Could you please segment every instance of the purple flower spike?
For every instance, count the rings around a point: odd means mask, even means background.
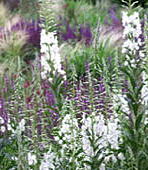
[[[62,36],[63,40],[68,41],[66,40],[72,39],[76,39],[76,36],[73,29],[71,28],[69,24],[67,24],[66,31],[66,33],[63,33]]]
[[[93,36],[89,25],[75,25],[73,28],[64,18],[62,22],[61,22],[57,25],[58,31],[58,36],[59,36],[61,40],[67,41],[71,40],[75,40],[75,42],[81,42],[86,44],[84,45],[90,45],[92,41],[92,38]],[[62,20],[62,18],[59,19]]]
[[[81,40],[84,40],[86,45],[90,45],[91,44],[92,36],[91,30],[89,26],[87,26],[81,25],[80,28],[80,34]]]
[[[55,104],[55,100],[54,96],[52,92],[48,90],[45,90],[45,95],[47,104],[51,106]]]
[[[99,86],[99,92],[101,93],[105,92],[105,87],[103,83],[102,82]]]

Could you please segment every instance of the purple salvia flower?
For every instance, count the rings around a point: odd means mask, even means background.
[[[103,83],[102,82],[99,84],[98,91],[99,89],[99,93],[101,93],[105,92],[105,87]]]
[[[58,35],[62,40],[67,41],[71,40],[75,40],[75,42],[77,42],[81,41],[85,43],[86,45],[90,45],[92,41],[92,33],[89,25],[75,25],[72,29],[72,26],[65,20],[64,19],[63,23],[61,23],[57,25],[58,31],[57,30],[58,34]],[[59,19],[62,20],[62,19],[63,18]],[[64,28],[66,29],[63,29]]]
[[[90,27],[87,25],[88,26],[81,25],[80,28],[79,33],[80,37],[81,38],[79,39],[83,41],[83,39],[86,45],[90,45],[92,41],[92,35]]]
[[[53,94],[50,90],[46,90],[44,91],[45,95],[47,104],[51,106],[55,104],[55,99]]]
[[[66,29],[66,33],[62,33],[62,38],[65,42],[66,41],[70,39],[76,39],[76,36],[73,29],[71,28],[69,24],[67,24]]]

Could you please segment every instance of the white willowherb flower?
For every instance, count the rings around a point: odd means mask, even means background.
[[[49,62],[52,62],[53,65],[55,70],[62,75],[66,74],[65,73],[62,69],[61,62],[61,58],[58,45],[58,41],[56,36],[56,32],[49,32],[47,33],[45,29],[42,29],[41,34],[41,43],[40,41],[41,49],[41,65],[43,69],[43,71],[41,73],[42,78],[45,79],[47,77],[47,73],[51,71],[51,66],[50,68]]]
[[[141,91],[142,103],[143,104],[146,106],[148,105],[148,86],[147,79],[147,75],[144,71],[143,74],[143,82],[145,82],[143,87]],[[145,113],[146,115],[145,124],[148,124],[148,111],[146,108]]]
[[[130,112],[129,111],[128,105],[128,101],[124,98],[127,96],[121,94],[123,93],[120,91],[118,92],[116,93],[118,94],[113,95],[113,97],[114,105],[118,106],[117,105],[119,106],[120,104],[122,111],[124,111],[126,113]]]
[[[55,141],[59,144],[61,148],[59,153],[60,155],[60,162],[67,162],[67,166],[69,166],[68,164],[76,162],[75,163],[75,168],[77,169],[81,168],[82,162],[83,161],[79,161],[79,159],[83,159],[84,155],[82,151],[80,153],[80,151],[82,148],[81,141],[80,128],[78,122],[78,120],[72,110],[71,111],[72,113],[67,114],[64,116],[58,131],[58,134],[56,134],[55,139]]]
[[[94,115],[91,117],[87,117],[87,119],[84,115],[83,118],[83,123],[81,128],[82,142],[83,150],[85,154],[89,157],[91,157],[95,156],[95,154],[93,150],[93,147],[91,145],[91,141],[90,143],[89,137],[93,135],[94,133],[94,139],[96,140],[97,137],[101,137],[100,141],[99,139],[100,147],[106,147],[108,142],[103,139],[103,135],[107,132],[107,127],[105,125],[105,121],[103,115],[99,114],[101,115],[98,115],[94,117]],[[98,149],[100,149],[99,147]]]
[[[123,37],[125,41],[124,42],[122,48],[122,53],[125,54],[126,54],[126,60],[124,64],[127,66],[129,61],[132,67],[136,67],[136,63],[145,56],[143,50],[141,50],[142,45],[144,44],[141,39],[140,36],[142,33],[142,27],[139,15],[138,11],[137,13],[136,11],[131,14],[126,11],[123,11],[122,14],[122,23],[124,28],[123,33]]]
[[[81,128],[82,129],[81,133],[82,137],[82,141],[83,149],[84,153],[89,157],[91,157],[95,156],[95,154],[89,138],[94,134],[93,139],[97,141],[98,138],[100,137],[97,144],[99,144],[99,148],[97,149],[105,148],[105,149],[104,153],[103,150],[100,156],[104,156],[105,153],[107,153],[107,148],[108,144],[110,144],[112,148],[117,149],[118,147],[118,140],[120,133],[118,129],[118,123],[117,119],[111,118],[113,119],[106,120],[102,114],[96,115],[95,114],[91,116],[86,118],[85,117],[84,115],[83,120],[83,124]]]
[[[123,11],[122,14],[122,22],[124,29],[123,33],[123,37],[126,38],[126,36],[130,34],[135,38],[139,38],[139,35],[142,34],[141,25],[140,21],[139,14],[138,12],[134,12],[131,16],[127,11]]]
[[[148,106],[148,76],[146,71],[142,73],[144,74],[142,76],[144,84],[144,85],[141,92],[142,102],[145,106]],[[144,19],[145,23],[144,30],[145,44],[145,50],[147,56],[148,53],[148,25],[147,21],[148,17],[145,15]],[[145,112],[146,116],[144,124],[145,123],[147,126],[148,122],[148,109],[146,109]],[[146,65],[147,63],[147,58],[146,60]]]
[[[12,133],[13,132],[17,134],[21,135],[24,130],[25,132],[25,123],[26,123],[24,119],[22,119],[19,123],[15,131],[14,132],[13,129],[9,123],[8,125],[8,127],[11,131],[12,129]]]
[[[148,78],[147,71],[144,71],[142,75],[143,80],[144,84],[144,85],[141,91],[142,103],[143,104],[146,106],[148,106],[148,80],[147,82]],[[147,56],[148,52],[148,25],[147,20],[148,18],[145,14],[144,20],[145,22],[144,29],[145,45],[145,53],[146,55],[144,56]],[[146,116],[145,118],[145,122],[144,122],[147,126],[148,122],[148,110],[146,107],[145,112]],[[147,63],[147,58],[146,60],[146,65]]]
[[[107,121],[107,129],[108,127],[107,134],[107,140],[110,145],[111,149],[119,149],[119,142],[122,142],[118,139],[122,139],[120,138],[121,136],[121,132],[119,122],[120,121],[118,117],[120,116],[115,112],[116,108],[118,108],[117,102],[119,104],[120,104],[120,100],[115,100],[115,98],[113,98],[113,107],[114,112]],[[116,155],[115,157],[114,153],[111,154],[110,150],[106,150],[108,151],[105,153],[109,153],[110,151],[110,155],[106,157],[105,158],[105,162],[108,162],[111,158],[112,160],[112,161],[116,162],[117,160]],[[125,99],[123,97],[122,100],[124,104],[124,107],[123,104],[121,104],[124,109],[125,106],[126,112],[128,112],[127,108],[127,104]],[[118,159],[123,159],[123,155],[121,158],[121,156],[119,157],[118,155]],[[117,94],[113,96],[119,97],[119,94]]]
[[[15,131],[13,127],[12,126],[12,121],[11,123],[10,118],[8,118],[7,130],[13,132],[11,133],[15,134]]]
[[[22,131],[26,130],[25,129],[25,121],[26,120],[22,119],[19,124],[19,127],[18,128]]]
[[[133,68],[136,68],[139,61],[142,61],[143,64],[146,60],[145,56],[146,51],[144,48],[146,43],[144,41],[146,41],[147,37],[147,33],[146,32],[144,40],[143,40],[140,37],[141,34],[144,34],[144,32],[142,32],[142,26],[140,20],[139,13],[137,12],[130,14],[127,12],[123,12],[122,18],[122,22],[124,27],[123,37],[125,40],[125,41],[122,48],[122,52],[126,54],[126,56],[125,66],[129,66],[129,62]],[[144,83],[144,85],[141,91],[142,103],[147,106],[148,102],[148,92],[147,81],[147,77],[145,72],[143,72],[142,75],[143,80],[142,80]],[[128,108],[127,104],[123,106],[123,109]],[[125,104],[123,97],[121,97],[123,103]],[[148,22],[145,22],[145,26],[147,23]],[[146,110],[146,114],[148,114],[147,112]],[[146,121],[147,123],[147,120]]]
[[[41,73],[42,78],[45,79],[47,77],[47,73],[51,71],[51,69],[48,62],[50,58],[49,52],[49,48],[47,44],[50,42],[50,37],[47,35],[45,30],[43,29],[42,28],[41,35],[41,43],[40,41],[41,48],[40,53],[41,51],[41,65],[43,69],[43,71]]]
[[[123,33],[124,42],[122,48],[122,52],[125,56],[125,59],[124,66],[129,66],[129,65],[134,68],[136,68],[138,65],[139,61],[143,61],[144,57],[145,57],[145,53],[142,47],[144,44],[144,43],[140,37],[142,33],[142,27],[139,15],[139,12],[134,11],[136,12],[131,13],[127,11],[123,11],[122,14],[122,24],[124,28]],[[115,101],[120,103],[122,111],[123,111],[126,113],[128,113],[129,112],[128,101],[124,99],[126,95],[124,96],[121,91],[120,93],[115,96]]]
[[[36,155],[29,152],[28,155],[28,164],[30,165],[34,165],[38,162],[37,161]]]
[[[3,118],[1,116],[0,118],[0,124],[4,124],[5,122]]]
[[[67,143],[67,146],[66,147],[70,149],[73,149],[73,147],[77,146],[78,131],[79,127],[78,125],[78,121],[75,117],[70,114],[67,114],[62,121],[59,133],[59,137],[56,137],[55,139],[59,144],[66,143]]]
[[[52,170],[50,169],[55,170],[56,169],[56,165],[58,165],[59,159],[58,161],[58,156],[56,155],[57,154],[51,151],[51,146],[48,152],[44,154],[43,161],[42,159],[41,164],[39,170]]]
[[[119,121],[117,117],[112,116],[108,121],[107,127],[108,125],[107,139],[110,144],[112,148],[117,149],[118,149],[118,143],[119,145],[118,141],[120,134],[121,134],[118,128],[119,128],[118,124],[118,120]]]
[[[6,127],[5,126],[1,126],[0,129],[0,130],[3,134],[6,130]]]

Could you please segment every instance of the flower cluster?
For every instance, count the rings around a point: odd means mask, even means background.
[[[83,122],[84,122],[82,126],[82,137],[83,149],[86,154],[88,157],[92,157],[95,156],[94,148],[91,146],[93,146],[90,139],[93,135],[93,140],[99,142],[94,144],[97,145],[98,145],[98,150],[102,148],[107,148],[108,144],[110,144],[112,148],[117,149],[118,149],[118,140],[120,135],[120,131],[118,129],[118,119],[117,119],[113,117],[108,120],[105,120],[104,116],[101,114],[97,114],[99,115],[92,114],[92,115],[87,117],[87,119],[84,115]],[[107,152],[107,150],[103,150],[105,151],[101,153],[100,157],[105,156],[105,155]]]
[[[48,152],[44,154],[44,156],[41,162],[40,169],[41,170],[47,170],[52,169],[52,170],[56,169],[56,166],[55,165],[59,166],[58,165],[58,161],[59,163],[58,156],[55,154],[57,153],[51,152],[51,147]]]
[[[78,161],[79,158],[83,157],[84,154],[82,152],[78,152],[81,150],[81,143],[80,130],[78,120],[75,116],[71,114],[67,114],[62,121],[60,130],[58,136],[55,136],[55,139],[60,146],[62,147],[61,150],[61,161],[68,161],[70,165],[71,164],[73,160],[71,158],[72,154],[74,159],[77,166],[75,167],[79,167],[81,166],[81,162]]]
[[[142,34],[141,25],[140,21],[139,14],[138,12],[134,12],[134,13],[130,15],[127,11],[123,11],[122,16],[122,23],[124,28],[123,35],[126,39],[126,36],[130,34],[131,36],[132,34],[133,38],[139,38],[139,35]]]
[[[109,145],[112,149],[118,149],[118,142],[120,135],[120,133],[118,123],[118,119],[113,116],[108,119],[108,120],[100,113],[101,114],[92,113],[91,115],[83,114],[83,118],[79,123],[78,118],[74,117],[74,113],[70,114],[66,114],[63,119],[60,126],[57,131],[55,130],[54,140],[55,140],[60,147],[60,161],[64,162],[65,161],[70,163],[72,161],[79,162],[78,159],[82,159],[84,162],[87,161],[93,161],[94,158],[98,160],[104,158],[106,162],[107,161],[111,159],[115,161],[116,161],[116,159],[113,154],[109,154],[111,155],[109,156],[106,155],[110,153]],[[87,170],[90,167],[86,165],[82,163],[77,163],[77,167],[81,167],[83,165],[82,164],[86,166]],[[71,153],[73,156],[73,161],[71,158]],[[100,154],[98,154],[99,150],[101,150]],[[77,155],[75,158],[75,154]],[[56,158],[57,156],[54,155]],[[97,146],[97,151],[96,149]],[[45,161],[44,164],[45,166]]]
[[[122,23],[124,28],[123,33],[123,37],[125,41],[124,42],[122,48],[122,53],[126,54],[126,58],[125,65],[127,65],[129,61],[132,67],[136,67],[137,62],[139,62],[145,56],[143,50],[141,50],[141,49],[143,45],[143,40],[141,39],[142,31],[142,26],[140,20],[139,14],[138,12],[134,12],[131,14],[130,15],[127,11],[123,11],[122,16]],[[135,57],[133,59],[133,56],[137,56]]]
[[[78,120],[71,115],[69,114],[67,114],[62,121],[61,127],[59,133],[59,134],[56,138],[55,136],[55,140],[60,144],[63,144],[63,148],[64,147],[68,149],[68,148],[71,149],[69,148],[73,149],[73,146],[74,144],[77,145],[75,139],[76,141],[76,139],[78,136],[78,131],[77,131],[79,128],[78,124]],[[64,142],[66,144],[67,142],[70,144],[66,146],[65,144],[64,146]]]
[[[38,162],[37,161],[36,155],[29,152],[28,155],[28,164],[30,165],[34,165]]]
[[[75,164],[75,167],[80,167],[81,162],[78,161],[78,159],[82,156],[80,151],[79,149],[81,148],[80,141],[80,133],[78,133],[80,130],[78,125],[78,121],[76,117],[74,115],[70,114],[66,114],[63,118],[62,120],[59,128],[55,127],[54,130],[54,141],[56,142],[56,146],[51,146],[48,152],[44,154],[44,157],[42,161],[40,166],[40,170],[47,169],[55,169],[59,167],[61,168],[61,167],[65,168],[66,167],[68,168],[70,164],[72,164],[74,160]],[[55,152],[55,148],[57,148],[59,152],[57,153]]]
[[[107,130],[105,125],[105,121],[103,115],[100,115],[94,118],[92,117],[86,117],[88,118],[84,117],[83,119],[83,123],[84,122],[82,126],[82,139],[83,149],[86,155],[90,157],[96,156],[95,155],[93,148],[93,145],[92,147],[91,142],[89,138],[93,135],[94,135],[94,140],[95,142],[98,137],[102,137],[103,135]],[[99,148],[100,146],[102,149],[102,147],[106,146],[106,142],[108,142],[101,139],[102,141],[98,149],[101,149]],[[93,116],[92,114],[91,116]]]
[[[148,89],[147,76],[148,78],[147,72],[143,72],[142,78],[143,78],[144,85],[142,89],[141,94],[143,100],[143,104],[146,105],[148,105]],[[144,27],[144,33],[145,47],[146,54],[147,54],[148,48],[148,26],[147,19],[148,19],[146,15],[144,21],[145,21],[144,24],[145,22]],[[145,124],[148,124],[148,111],[146,108],[146,115]]]
[[[17,128],[17,132],[21,132],[25,131],[25,120],[23,118],[19,123],[18,127]]]
[[[41,73],[42,78],[45,79],[47,77],[47,73],[48,73],[52,70],[53,72],[53,69],[62,75],[66,74],[65,73],[62,69],[61,63],[61,59],[59,51],[58,43],[57,38],[55,35],[55,32],[49,32],[47,35],[46,30],[42,29],[41,34],[41,44],[40,42],[41,48],[41,65],[43,69],[43,71]]]

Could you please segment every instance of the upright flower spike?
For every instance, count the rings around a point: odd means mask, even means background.
[[[137,67],[140,62],[141,61],[142,61],[145,55],[144,54],[143,47],[144,43],[142,37],[141,39],[142,31],[142,25],[140,20],[139,13],[136,11],[130,13],[127,11],[123,11],[122,14],[123,36],[122,34],[124,41],[122,47],[122,53],[124,54],[125,58],[124,65],[125,67],[130,65],[133,69]],[[127,83],[126,88],[122,89],[122,93],[121,91],[120,94],[116,94],[114,97],[114,100],[119,102],[121,106],[122,111],[126,112],[124,113],[129,113],[130,111],[130,110],[128,106],[128,102],[129,102],[126,98],[126,94],[128,91],[128,86],[129,82],[125,82]],[[123,91],[124,89],[124,93]]]
[[[61,62],[61,58],[58,45],[58,42],[55,29],[55,21],[52,10],[51,11],[52,2],[50,1],[44,0],[41,5],[41,8],[40,15],[43,21],[41,25],[42,29],[41,32],[41,40],[40,44],[41,48],[41,65],[43,69],[41,73],[41,76],[43,79],[47,78],[47,74],[51,72],[51,70],[54,74],[57,72],[62,75],[66,74],[65,73],[62,69]],[[48,17],[49,16],[51,17]]]
[[[65,73],[62,69],[61,63],[61,59],[59,51],[58,42],[57,38],[55,34],[57,33],[55,32],[50,32],[46,33],[46,30],[42,29],[41,34],[41,63],[43,70],[41,74],[42,78],[45,79],[47,75],[48,72],[53,71],[50,64],[49,65],[50,61],[52,63],[55,70],[56,71],[62,75],[66,74]]]
[[[123,27],[124,25],[123,37],[125,41],[123,45],[123,49],[122,51],[125,57],[125,63],[121,66],[121,70],[127,82],[127,92],[123,94],[126,96],[123,98],[126,100],[128,111],[125,111],[120,107],[122,121],[120,121],[122,133],[121,138],[121,143],[120,148],[124,150],[123,154],[126,162],[128,162],[128,166],[130,167],[134,165],[134,169],[147,169],[148,166],[147,161],[147,155],[137,155],[140,153],[146,153],[147,149],[147,145],[146,145],[145,141],[147,141],[147,128],[145,124],[146,112],[147,109],[145,104],[143,103],[142,92],[144,88],[145,80],[143,80],[143,76],[145,64],[145,54],[144,47],[145,49],[145,44],[144,40],[141,35],[143,34],[142,25],[140,21],[140,16],[138,12],[134,11],[130,8],[129,8],[128,12],[123,12],[122,19]],[[120,106],[124,106],[122,101]],[[122,95],[121,100],[123,96]]]
[[[148,104],[148,84],[147,80],[148,76],[146,70],[143,74],[143,82],[145,82],[141,93],[143,101],[143,104],[147,106]],[[145,14],[144,23],[144,29],[143,33],[144,31],[143,35],[145,43],[145,55],[146,53],[145,57],[146,56],[148,55],[148,24],[147,22],[148,18]],[[145,124],[148,124],[148,111],[146,108],[146,115]],[[147,60],[146,62],[146,68],[147,66]]]
[[[81,159],[83,159],[82,152],[81,138],[79,125],[78,120],[76,117],[75,109],[73,103],[73,102],[66,100],[66,101],[63,106],[63,112],[60,114],[64,116],[63,117],[60,124],[59,128],[55,127],[54,132],[54,138],[56,142],[56,145],[60,147],[60,151],[59,154],[60,160],[59,160],[63,169],[65,169],[64,161],[65,163],[66,161],[66,167],[70,169],[72,165],[72,169],[79,169],[80,166],[81,168],[82,161],[78,161]]]
[[[122,48],[122,53],[127,55],[126,56],[125,65],[129,64],[128,63],[128,62],[132,65],[130,66],[136,67],[136,64],[145,56],[143,52],[143,50],[141,50],[141,48],[143,45],[143,40],[141,39],[142,31],[142,26],[140,21],[139,14],[138,12],[134,12],[131,14],[130,15],[127,11],[123,11],[122,14],[122,23],[124,28],[123,33],[123,37],[125,41],[124,42]]]
[[[50,39],[48,37],[48,35],[47,35],[45,30],[43,28],[41,31],[41,40],[40,44],[41,48],[40,53],[41,51],[41,66],[43,69],[42,73],[41,71],[41,76],[44,80],[47,76],[47,73],[51,71],[51,69],[48,63],[48,61],[50,58],[49,51],[49,47],[48,49],[47,43],[49,43]]]

